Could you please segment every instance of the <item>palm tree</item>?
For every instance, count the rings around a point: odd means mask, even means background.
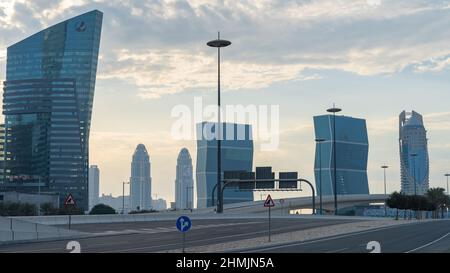
[[[386,201],[386,205],[391,208],[395,208],[396,210],[396,218],[394,219],[398,220],[400,204],[401,200],[401,194],[395,191],[390,196]]]
[[[430,203],[435,207],[434,214],[434,218],[438,218],[439,216],[438,212],[440,208],[442,211],[442,217],[443,215],[443,210],[445,206],[445,205],[449,203],[448,200],[449,197],[445,194],[445,189],[441,188],[431,188],[427,191],[426,196]]]

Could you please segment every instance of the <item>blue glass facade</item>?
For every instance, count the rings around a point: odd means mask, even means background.
[[[53,26],[35,34],[9,47],[7,51],[7,67],[3,98],[3,113],[5,117],[4,134],[2,138],[3,154],[3,180],[0,185],[3,190],[13,190],[25,192],[36,192],[40,184],[41,191],[58,192],[62,203],[68,193],[72,193],[79,207],[88,209],[89,136],[102,23],[102,12],[95,10]]]
[[[336,163],[337,195],[354,194],[369,194],[368,179],[367,174],[368,152],[369,149],[366,120],[343,116],[336,116],[336,152],[337,158]],[[319,194],[321,189],[320,184],[320,168],[321,170],[322,187],[324,196],[334,194],[334,180],[333,127],[333,115],[314,116],[315,137],[326,140],[320,144],[316,143],[315,168],[314,166],[317,194]],[[319,153],[321,149],[321,157]]]
[[[216,123],[204,122],[197,125],[197,151],[196,174],[197,198],[197,208],[203,208],[211,205],[212,191],[217,182],[217,142],[215,134]],[[242,171],[251,172],[253,165],[253,142],[252,138],[251,125],[223,123],[222,128],[223,139],[221,143],[222,178],[225,171]],[[227,188],[224,192],[224,204],[253,201],[253,191],[237,191],[237,188]]]
[[[429,188],[429,159],[427,143],[427,138],[422,116],[418,113],[414,111],[410,112],[403,111],[399,117],[399,143],[400,155],[401,177],[401,191],[406,194],[411,195],[416,194],[420,195],[426,193]],[[412,154],[418,155],[413,158]]]

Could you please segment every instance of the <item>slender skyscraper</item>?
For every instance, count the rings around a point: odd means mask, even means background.
[[[7,51],[7,67],[3,98],[3,112],[5,119],[2,141],[4,160],[2,171],[4,176],[0,185],[0,190],[13,190],[23,192],[33,192],[42,191],[59,193],[61,204],[69,193],[73,195],[79,208],[88,209],[89,138],[101,32],[103,15],[100,11],[94,10],[50,27],[27,38],[9,47]]]
[[[426,132],[423,121],[422,115],[414,111],[410,112],[403,111],[399,117],[399,143],[400,155],[401,177],[401,190],[403,193],[411,195],[416,194],[420,195],[425,193],[429,188],[429,157],[428,152]],[[413,188],[416,183],[416,190]]]
[[[320,185],[322,185],[324,195],[334,195],[334,181],[333,177],[334,171],[334,158],[337,159],[336,163],[337,194],[341,195],[352,194],[369,194],[367,171],[368,155],[369,148],[366,121],[362,119],[344,116],[336,116],[336,158],[333,153],[333,115],[323,115],[314,117],[314,123],[316,139],[323,139],[324,141],[317,144],[315,166],[316,188],[318,193],[320,193]],[[322,171],[321,182],[320,184],[320,175],[319,171]],[[323,153],[319,154],[320,150]]]
[[[89,169],[89,210],[90,210],[96,205],[99,203],[99,178],[100,172],[98,166],[94,165],[91,165]]]
[[[131,207],[132,210],[140,210],[149,209],[152,207],[151,194],[151,168],[149,155],[146,148],[143,144],[139,144],[136,149],[132,157],[130,185],[131,189],[130,197]]]
[[[219,130],[215,129],[217,123],[205,122],[197,124],[197,157],[196,168],[197,208],[203,208],[211,205],[212,197],[212,191],[217,183],[217,138],[216,134]],[[253,164],[253,146],[252,129],[251,125],[244,124],[222,123],[222,133],[223,139],[221,142],[221,165],[222,179],[224,171],[242,171],[251,172]],[[253,191],[239,191],[235,188],[227,187],[224,193],[224,204],[253,201]],[[215,197],[217,200],[217,192],[215,192]]]
[[[177,209],[188,209],[193,208],[193,171],[192,160],[189,151],[184,147],[180,152],[177,160],[177,164],[175,186],[175,201]]]

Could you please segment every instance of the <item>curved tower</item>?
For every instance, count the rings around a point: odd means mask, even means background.
[[[421,195],[425,193],[429,188],[429,157],[428,152],[426,132],[423,121],[422,115],[414,111],[410,112],[403,111],[399,117],[399,143],[400,155],[401,177],[401,191],[406,194],[412,195],[416,194]]]
[[[4,136],[2,140],[4,159],[3,171],[4,175],[3,183],[0,182],[0,189],[24,192],[54,192],[59,193],[61,204],[69,193],[73,195],[79,208],[88,209],[89,138],[101,32],[103,15],[99,10],[94,10],[55,25],[39,32],[7,48],[7,62],[6,79],[4,83],[3,112],[5,116]]]
[[[143,144],[139,144],[135,150],[133,155],[131,165],[130,190],[130,194],[131,210],[146,210],[152,208],[151,193],[151,168],[149,155],[146,148]]]
[[[175,201],[177,209],[189,209],[193,208],[193,190],[193,172],[192,159],[189,152],[186,148],[183,148],[178,155],[176,172],[175,189]]]

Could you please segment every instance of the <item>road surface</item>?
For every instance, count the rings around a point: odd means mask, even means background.
[[[241,252],[260,253],[367,253],[372,251],[367,249],[367,244],[372,241],[379,242],[381,253],[422,253],[445,252],[450,253],[450,220],[435,220],[435,221],[395,226],[337,236],[302,242],[282,244],[276,246],[255,248],[246,250]]]
[[[167,251],[182,248],[182,234],[176,230],[175,221],[159,221],[157,222],[144,222],[100,224],[73,225],[72,229],[92,233],[98,237],[80,239],[76,241],[80,243],[82,252],[93,253],[107,253],[111,252],[128,253],[156,252]],[[234,241],[268,235],[268,219],[260,219],[234,219],[194,220],[192,229],[187,234],[186,239],[187,247],[200,246]],[[277,234],[325,226],[354,222],[362,220],[336,219],[292,219],[272,219],[272,234]],[[29,243],[10,245],[0,245],[0,252],[49,253],[67,252],[66,247],[68,240],[60,241]]]

